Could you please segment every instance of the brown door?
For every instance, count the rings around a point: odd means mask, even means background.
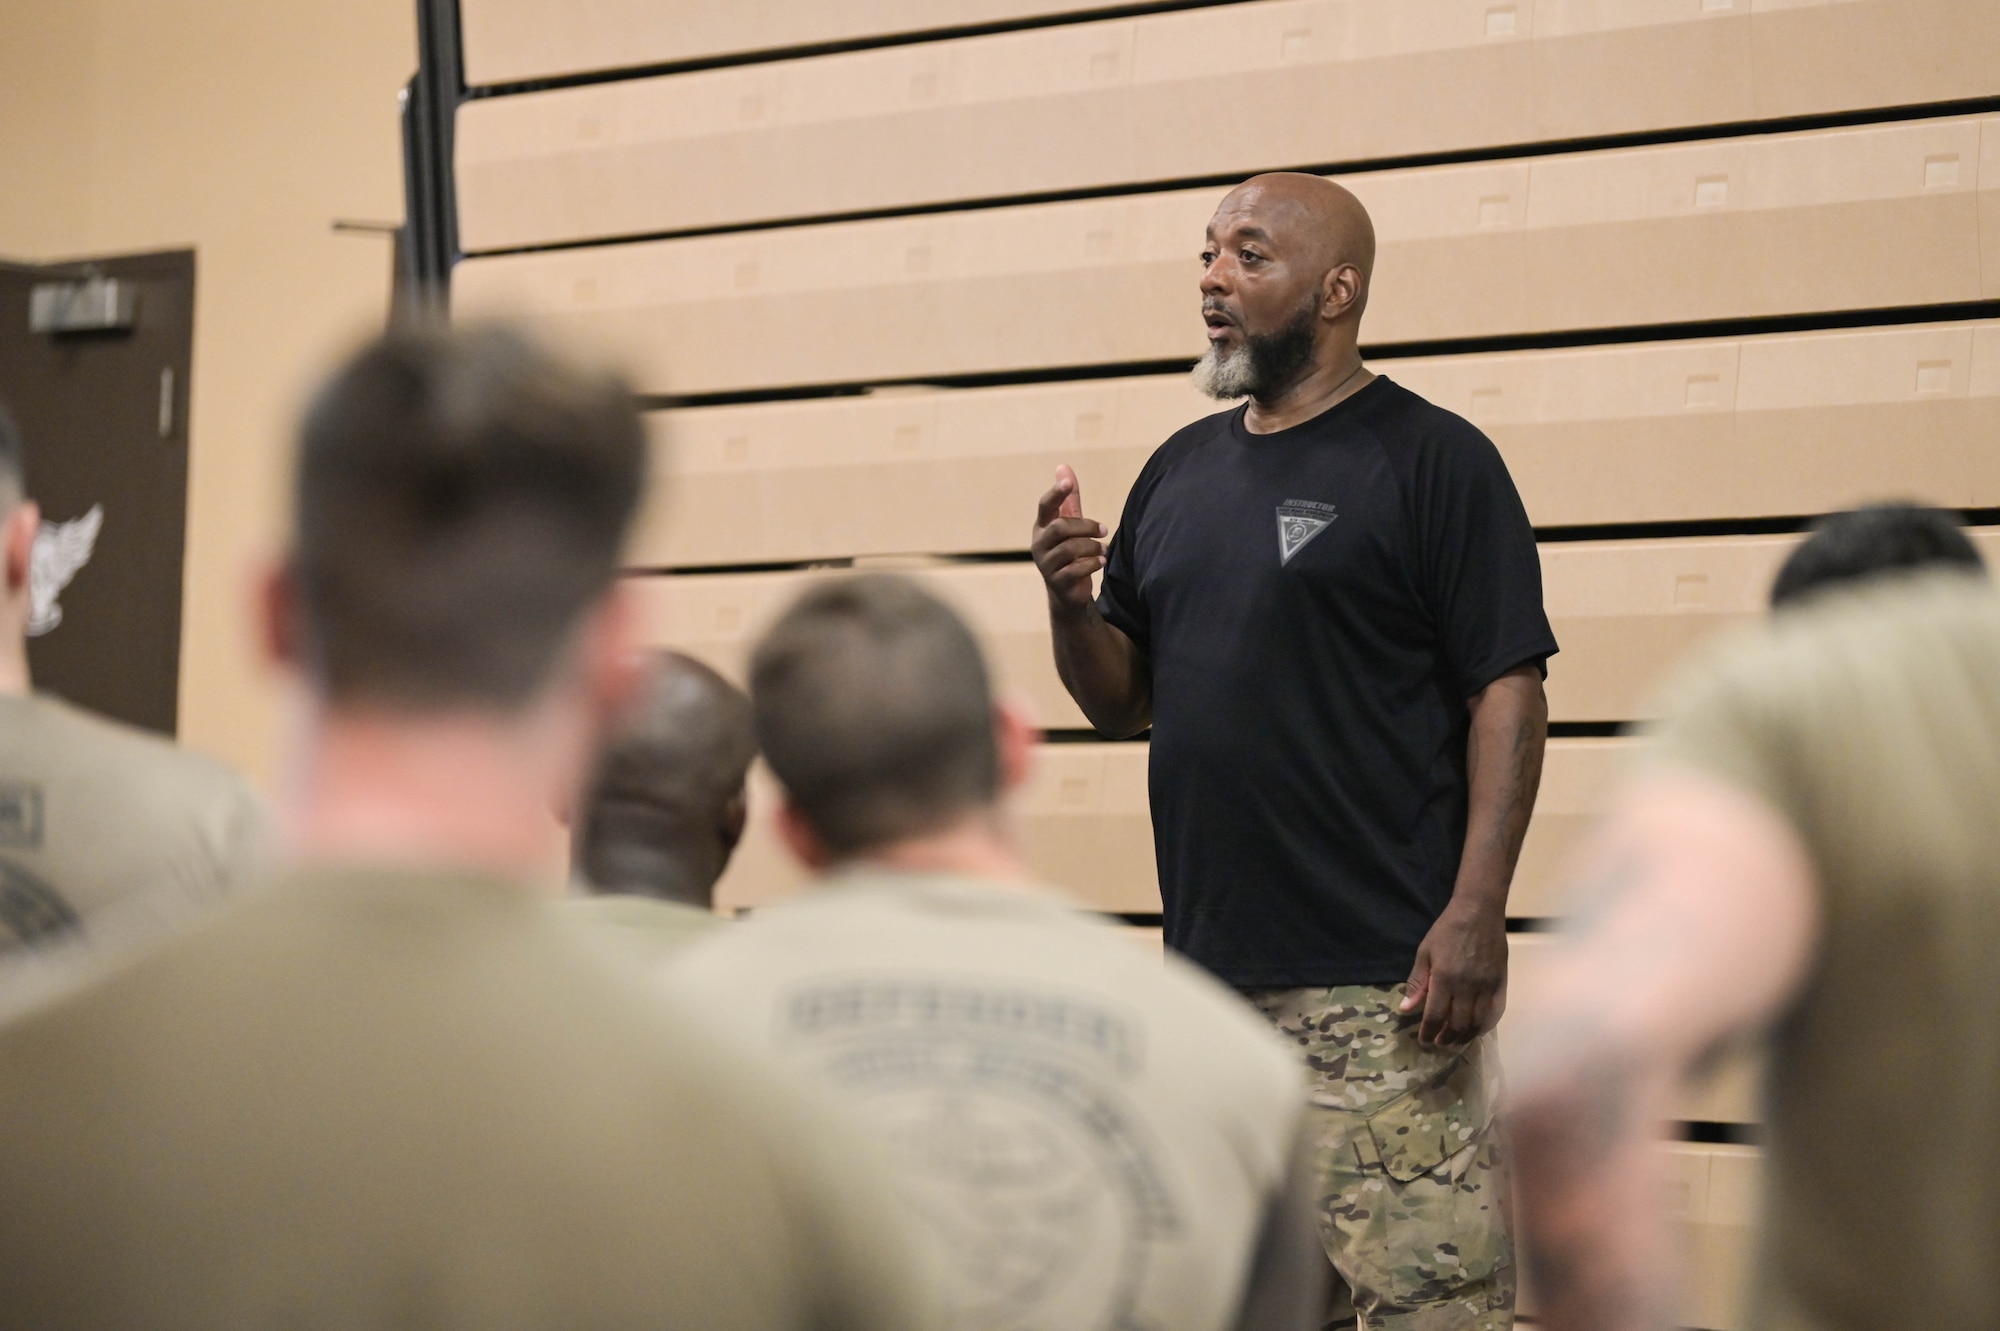
[[[0,396],[17,419],[25,444],[28,492],[41,506],[45,527],[37,549],[36,610],[28,648],[34,685],[110,716],[171,734],[176,724],[187,478],[188,396],[193,324],[194,254],[183,251],[43,266],[0,265]],[[91,331],[36,332],[31,329],[31,293],[38,284],[75,281],[93,274],[135,286],[129,326]]]

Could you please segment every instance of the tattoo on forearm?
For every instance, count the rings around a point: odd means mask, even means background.
[[[1565,1241],[1546,1237],[1530,1249],[1528,1272],[1542,1296],[1543,1318],[1555,1324],[1598,1331],[1667,1331],[1672,1322],[1656,1309],[1654,1292],[1640,1273],[1622,1269],[1608,1269],[1598,1261],[1586,1236],[1578,1234]]]
[[[1547,1094],[1517,1122],[1514,1136],[1526,1187],[1523,1197],[1525,1256],[1550,1318],[1561,1326],[1607,1331],[1632,1331],[1655,1324],[1654,1291],[1648,1272],[1633,1268],[1621,1246],[1606,1247],[1609,1230],[1625,1218],[1607,1214],[1607,1177],[1620,1171],[1619,1155],[1643,1146],[1645,1139],[1640,1066],[1628,1052],[1606,1047],[1586,1015],[1561,1037],[1591,1051],[1567,1073],[1560,1090]]]
[[[1516,862],[1537,797],[1543,757],[1544,725],[1532,715],[1521,717],[1511,738],[1507,787],[1498,829],[1506,862],[1510,867]]]
[[[1512,877],[1536,800],[1542,763],[1543,725],[1539,717],[1527,714],[1518,717],[1512,731],[1506,737],[1504,750],[1496,754],[1499,770],[1489,800],[1494,813],[1475,849],[1470,842],[1466,848],[1490,859],[1504,877]],[[1475,771],[1486,762],[1475,730],[1467,753]]]
[[[1639,1129],[1635,1122],[1639,1066],[1629,1053],[1602,1048],[1576,1071],[1575,1103],[1581,1111],[1572,1118],[1561,1149],[1575,1181],[1582,1181],[1601,1167],[1622,1146],[1628,1143]]]

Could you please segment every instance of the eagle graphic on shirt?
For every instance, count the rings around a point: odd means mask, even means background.
[[[63,612],[57,598],[91,557],[103,520],[103,505],[95,504],[81,517],[67,522],[43,523],[36,536],[31,550],[29,583],[30,611],[26,631],[29,636],[40,636],[58,627],[63,620]]]

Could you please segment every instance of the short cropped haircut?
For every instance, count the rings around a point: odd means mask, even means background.
[[[631,714],[600,752],[576,822],[574,860],[584,881],[599,887],[624,887],[636,882],[688,837],[712,836],[726,807],[743,793],[747,772],[758,751],[749,697],[701,661],[676,653],[657,653]]]
[[[303,421],[295,491],[293,558],[306,663],[332,700],[420,707],[467,705],[512,708],[525,703],[545,683],[584,610],[607,590],[643,486],[644,439],[628,387],[614,377],[569,367],[516,331],[488,325],[460,331],[431,328],[396,331],[360,350],[317,395]]]
[[[0,512],[9,509],[25,497],[26,489],[24,444],[16,422],[4,403],[0,403]]]
[[[757,733],[764,756],[794,805],[831,855],[844,858],[946,826],[965,814],[992,804],[1000,786],[989,671],[968,628],[947,606],[905,578],[879,574],[832,579],[808,590],[776,623],[753,653],[750,682]]]
[[[1987,572],[1983,560],[1954,515],[1941,509],[1907,503],[1878,503],[1828,517],[1816,523],[1809,538],[1792,552],[1779,571],[1769,598],[1774,609],[1788,606],[1827,589],[1893,573],[1909,573],[1933,569],[1954,569],[1981,576]]]

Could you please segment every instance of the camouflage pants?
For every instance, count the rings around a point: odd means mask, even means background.
[[[1418,1013],[1398,1014],[1396,1006],[1408,989],[1401,985],[1258,991],[1246,995],[1284,1035],[1298,1043],[1310,1073],[1313,1149],[1321,1177],[1319,1210],[1322,1240],[1338,1278],[1326,1326],[1358,1326],[1368,1331],[1505,1331],[1513,1325],[1514,1281],[1506,1174],[1492,1114],[1499,1072],[1490,1034],[1465,1050],[1424,1049],[1417,1041]]]

